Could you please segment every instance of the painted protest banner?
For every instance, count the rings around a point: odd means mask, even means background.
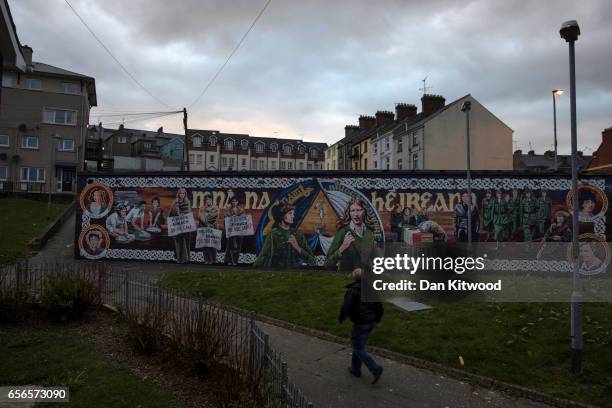
[[[214,248],[221,251],[222,239],[222,235],[223,231],[218,229],[207,227],[197,228],[197,234],[195,248]]]
[[[247,236],[254,235],[254,231],[252,217],[250,214],[244,214],[244,215],[225,217],[225,229],[227,237],[240,236]]]
[[[196,231],[196,225],[192,213],[185,214],[180,214],[182,215],[168,217],[168,236],[172,237],[183,233]]]

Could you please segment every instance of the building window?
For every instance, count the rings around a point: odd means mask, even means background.
[[[264,160],[260,160],[259,163],[259,169],[261,170],[265,170],[265,162]]]
[[[79,92],[78,85],[75,83],[62,83],[62,91],[63,93],[72,94],[78,94]]]
[[[227,157],[222,157],[222,165],[223,167],[227,166]]]
[[[368,144],[369,143],[365,142],[363,148],[363,153],[366,153],[367,151]]]
[[[257,166],[257,160],[255,159],[253,159],[251,163],[251,168],[254,170],[256,170]]]
[[[364,164],[363,169],[366,170],[368,169],[367,162],[367,158],[364,158]]]
[[[43,119],[45,123],[53,124],[68,125],[76,125],[76,111],[64,110],[48,109],[44,108],[44,117]]]
[[[316,149],[311,149],[310,152],[310,156],[313,158],[318,158],[318,150]]]
[[[389,140],[388,136],[386,139],[385,137],[385,149],[386,151],[390,150]]]
[[[232,169],[235,167],[235,162],[233,157],[230,157],[229,160],[229,168]]]
[[[359,154],[359,149],[360,148],[356,147],[355,146],[353,154],[354,156],[358,156]]]
[[[272,170],[276,170],[276,161],[272,160],[274,161],[271,161],[270,165],[270,169]]]
[[[27,78],[25,81],[25,85],[27,89],[34,90],[41,90],[42,88],[42,81],[39,79],[31,78]]]
[[[413,146],[419,145],[418,144],[417,133],[415,132],[413,133],[412,134],[412,142]]]
[[[401,138],[397,139],[397,152],[400,153],[402,152],[402,148],[403,142]]]
[[[70,139],[64,139],[58,142],[58,150],[63,151],[74,151],[74,141]]]
[[[255,149],[257,153],[262,153],[264,149],[264,144],[259,142],[255,144]]]
[[[307,166],[307,170],[312,170],[313,168],[313,167],[312,163],[308,163]]]
[[[7,180],[8,178],[8,167],[6,166],[0,166],[0,180]]]
[[[327,170],[330,170],[330,164],[328,163],[326,164]],[[311,165],[311,164],[309,164],[308,166],[310,169]]]
[[[45,168],[25,167],[21,167],[21,181],[38,182],[45,182]]]
[[[398,169],[401,170],[402,170],[402,159],[398,159],[397,166]]]
[[[230,139],[229,139],[225,141],[225,149],[228,150],[233,150],[234,148],[234,141]]]
[[[378,154],[378,145],[379,144],[375,143],[373,145],[373,154]]]
[[[299,147],[298,145],[298,153],[300,154],[304,154],[305,152],[304,146],[300,145]]]
[[[21,140],[21,147],[27,149],[38,149],[39,147],[39,140],[37,136],[23,136]]]
[[[194,136],[192,139],[192,143],[194,147],[201,147],[202,143],[202,138],[199,136]]]
[[[389,170],[390,168],[390,158],[388,157],[386,157],[385,162],[385,166],[386,170]]]
[[[189,154],[189,162],[190,164],[194,164],[195,162],[195,154]]]
[[[287,169],[289,170],[293,170],[293,162],[287,162]]]
[[[246,167],[247,165],[247,159],[245,158],[241,158],[241,165],[242,167]]]
[[[419,165],[418,160],[418,156],[419,155],[415,154],[413,156],[413,169],[418,169]]]
[[[211,136],[210,138],[209,136],[209,142],[212,147],[216,146],[217,142],[217,138],[215,136]]]
[[[127,142],[127,136],[119,136],[117,140],[119,144],[126,144]]]
[[[280,163],[280,168],[281,170],[285,170],[286,168],[286,162],[285,162],[281,160]]]
[[[243,140],[242,139],[241,144],[242,149],[247,150],[248,148],[248,142],[247,140]]]
[[[152,148],[152,144],[147,142],[148,143],[144,143],[144,149],[150,149]]]
[[[299,169],[302,170],[304,169],[304,164],[303,162],[299,162]]]
[[[276,143],[272,143],[270,146],[272,152],[277,152],[278,146]]]
[[[196,165],[202,165],[203,155],[201,154],[197,154],[195,155],[196,159]]]
[[[12,87],[13,85],[13,77],[4,73],[3,72],[2,83],[2,87]]]
[[[0,147],[9,147],[10,143],[10,140],[8,135],[0,135]]]
[[[374,162],[373,160],[373,164],[375,170],[376,169],[378,168],[376,159]]]
[[[215,156],[213,155],[212,154],[209,158],[209,162],[212,164],[215,163]]]
[[[291,155],[292,153],[292,146],[290,145],[284,145],[283,147],[283,151],[285,155]]]

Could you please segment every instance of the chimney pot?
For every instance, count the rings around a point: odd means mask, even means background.
[[[375,115],[376,121],[376,126],[383,126],[393,122],[395,117],[393,112],[388,111],[377,111]]]
[[[528,153],[528,155],[532,156],[536,155],[535,154],[534,150],[529,150]]]
[[[437,111],[445,106],[445,98],[439,95],[425,94],[421,97],[422,107],[422,112],[425,117],[430,115]]]
[[[359,118],[359,127],[360,131],[367,131],[375,127],[376,125],[376,118],[371,116],[361,115]]]
[[[602,132],[602,143],[605,142],[612,142],[612,127],[611,127],[604,129]]]
[[[412,104],[402,103],[397,103],[395,108],[396,114],[396,120],[399,121],[406,119],[411,119],[416,117],[417,113],[417,109],[416,105]]]
[[[350,139],[352,137],[356,135],[360,132],[360,130],[359,126],[351,125],[346,125],[345,128],[345,137]]]

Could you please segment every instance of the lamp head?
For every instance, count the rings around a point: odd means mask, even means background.
[[[470,111],[471,109],[471,101],[464,101],[461,107],[461,111],[463,112]]]
[[[560,31],[560,36],[568,42],[572,42],[577,40],[580,34],[580,30],[578,24],[576,20],[570,20],[562,23]]]
[[[555,96],[562,95],[563,95],[564,91],[561,89],[555,89],[552,91]]]

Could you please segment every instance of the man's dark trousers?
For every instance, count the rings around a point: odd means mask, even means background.
[[[375,327],[375,323],[362,324],[353,324],[352,334],[351,338],[352,344],[352,370],[355,375],[361,375],[361,367],[362,361],[366,366],[370,372],[375,373],[381,371],[381,366],[377,364],[373,358],[365,349],[368,337],[370,333]]]

